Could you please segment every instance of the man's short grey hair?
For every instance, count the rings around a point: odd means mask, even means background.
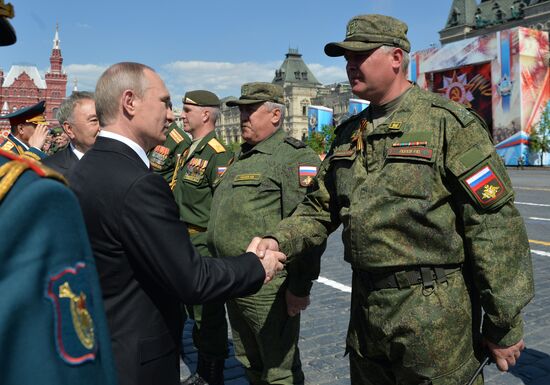
[[[215,124],[220,116],[221,115],[220,108],[218,107],[201,107],[205,110],[210,112],[210,120]]]
[[[113,65],[106,70],[100,77],[96,85],[95,95],[96,105],[96,111],[100,126],[103,127],[110,124],[115,120],[118,113],[121,96],[125,90],[131,90],[139,97],[143,97],[148,84],[145,74],[145,70],[149,70],[155,72],[152,68],[143,64],[131,62],[122,62]]]
[[[264,103],[264,104],[269,112],[273,111],[275,109],[279,109],[281,112],[281,117],[278,124],[277,129],[281,127],[282,127],[284,121],[285,115],[285,109],[286,111],[285,105],[269,101],[268,101]]]
[[[62,126],[65,121],[71,121],[75,106],[83,100],[94,100],[94,93],[86,91],[74,91],[70,96],[64,99],[57,112],[56,118]]]
[[[410,60],[410,56],[408,52],[407,52],[402,49],[403,54],[403,58],[401,67],[404,73],[407,74],[408,72],[408,68]],[[384,52],[389,54],[390,53],[397,47],[391,46],[386,46],[384,45],[380,47]]]

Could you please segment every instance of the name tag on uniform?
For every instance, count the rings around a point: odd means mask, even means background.
[[[238,175],[234,178],[234,182],[249,181],[256,181],[260,180],[262,174],[256,173],[253,174],[242,174]]]
[[[390,157],[407,157],[427,159],[429,160],[432,159],[433,154],[433,150],[429,148],[425,147],[392,147],[388,149],[387,156]]]

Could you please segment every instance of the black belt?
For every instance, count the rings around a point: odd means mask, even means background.
[[[354,271],[370,291],[385,289],[397,288],[402,289],[415,285],[422,284],[426,288],[433,287],[435,282],[442,283],[447,282],[447,276],[461,270],[461,265],[454,265],[450,266],[437,266],[417,267],[405,270],[386,272],[371,272],[355,269]]]

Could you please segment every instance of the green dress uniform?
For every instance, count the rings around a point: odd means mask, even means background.
[[[162,175],[167,182],[171,184],[172,190],[175,183],[173,179],[174,169],[179,156],[184,153],[182,152],[191,145],[191,139],[175,122],[170,126],[166,141],[161,145],[157,145],[154,149],[149,152],[148,156],[152,169]]]
[[[528,240],[523,220],[514,205],[512,186],[501,159],[496,153],[482,121],[463,106],[413,86],[401,98],[399,106],[384,120],[376,122],[368,109],[339,126],[331,149],[321,166],[315,191],[309,193],[292,217],[282,221],[271,236],[278,240],[281,250],[291,257],[324,241],[330,232],[343,223],[344,258],[353,268],[351,313],[347,341],[350,358],[352,384],[465,384],[473,374],[481,359],[480,328],[484,337],[498,345],[511,346],[522,338],[523,327],[520,311],[534,296],[532,269]],[[481,322],[480,306],[485,314]],[[476,383],[484,383],[480,375]]]
[[[58,180],[63,180],[62,176],[32,160],[0,150],[0,233],[4,235],[0,246],[0,290],[2,294],[0,305],[0,383],[4,385],[35,384],[52,384],[115,385],[116,379],[110,341],[96,268],[79,205],[74,195]]]
[[[254,146],[243,144],[235,161],[222,177],[214,195],[208,227],[208,244],[213,256],[225,256],[244,251],[253,237],[261,235],[273,229],[283,218],[288,217],[302,200],[315,175],[320,161],[318,156],[301,142],[286,135],[280,128],[271,136]],[[303,264],[292,264],[254,295],[229,301],[227,306],[233,332],[236,356],[244,365],[251,384],[303,384],[304,380],[297,343],[299,334],[300,316],[288,317],[284,292],[288,287],[292,293],[298,296],[308,296],[312,282],[319,274],[319,259],[324,246],[307,253],[302,260]]]
[[[216,134],[213,130],[201,139],[193,151],[189,155],[190,146],[178,149],[182,152],[177,163],[174,176],[175,184],[173,191],[174,197],[179,209],[181,218],[187,225],[191,241],[202,256],[210,256],[207,245],[207,229],[212,199],[215,187],[219,178],[226,170],[233,158],[233,153],[216,138]],[[228,352],[228,331],[224,303],[214,302],[202,305],[188,306],[188,311],[195,321],[193,332],[193,338],[195,346],[203,356],[210,360],[226,359]]]

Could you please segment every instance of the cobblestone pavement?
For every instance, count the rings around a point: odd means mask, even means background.
[[[531,246],[535,274],[536,296],[524,311],[525,324],[525,340],[527,347],[516,366],[508,373],[500,373],[493,364],[485,369],[486,385],[550,385],[550,379],[550,170],[526,169],[521,171],[512,169],[510,172],[516,192],[516,203],[526,222]],[[349,319],[351,272],[349,265],[343,261],[343,247],[338,229],[330,238],[322,260],[321,279],[313,285],[310,307],[302,314],[301,334],[299,346],[307,385],[319,384],[350,385],[348,359],[344,356],[345,346],[344,342]],[[182,365],[182,379],[186,378],[195,369],[197,356],[191,340],[191,324],[188,320],[184,334],[184,347],[186,358]],[[227,362],[225,371],[226,385],[243,385],[248,384],[244,376],[244,371],[232,355]]]

